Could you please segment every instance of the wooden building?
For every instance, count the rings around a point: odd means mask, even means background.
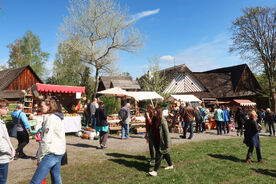
[[[129,76],[101,76],[99,79],[98,91],[100,91],[115,87],[119,87],[127,91],[139,91],[141,88],[139,84],[136,80],[131,80],[133,79]]]
[[[211,100],[228,101],[235,99],[248,99],[261,104],[265,101],[262,96],[263,95],[263,91],[255,77],[248,66],[245,64],[228,67],[220,68],[203,72],[193,72],[184,64],[180,65],[161,70],[166,77],[167,81],[169,81],[167,86],[164,90],[165,93],[176,94],[178,95],[183,94],[192,94],[199,98],[203,101]]]
[[[24,97],[24,90],[29,90],[32,86],[34,84],[39,83],[43,83],[33,70],[29,65],[26,66],[18,68],[8,69],[0,71],[0,82],[1,80],[0,87],[0,98],[4,98],[11,101],[15,101]]]

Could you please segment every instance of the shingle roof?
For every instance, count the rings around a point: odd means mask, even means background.
[[[229,73],[198,73],[194,72],[194,74],[201,82],[205,84],[205,87],[209,90],[207,91],[211,91],[213,95],[213,97],[232,96],[233,94],[233,89],[232,85],[231,74]]]
[[[0,91],[5,90],[9,85],[10,84],[27,68],[29,68],[39,81],[42,83],[42,82],[32,69],[28,64],[27,66],[19,67],[21,68],[16,68],[8,69],[0,71],[0,82],[1,80],[0,87]]]
[[[246,64],[242,65],[240,65],[212,70],[205,72],[194,72],[194,75],[203,83],[204,83],[206,88],[210,91],[212,91],[216,98],[242,97],[243,96],[252,96],[260,94],[262,91],[256,79],[252,79],[255,77],[253,75],[251,76],[250,81],[242,81],[241,78],[243,73],[246,68],[248,68],[248,72],[249,74],[250,70]],[[238,85],[240,81],[243,82],[241,86],[243,86],[238,90],[236,90]],[[248,83],[249,87],[247,88],[246,89]]]
[[[112,85],[114,87],[119,87],[123,89],[137,89],[137,90],[141,89],[140,86],[137,81],[133,80],[132,79],[131,77],[127,76],[101,76],[100,79],[104,85],[105,89],[109,89],[111,86]]]
[[[242,65],[238,65],[229,67],[220,68],[216,69],[203,72],[201,73],[230,73],[231,75],[231,80],[233,84],[234,90],[235,90],[241,78],[243,72],[247,66],[246,64],[240,64]]]
[[[138,81],[126,80],[120,80],[122,79],[116,80],[112,79],[111,82],[114,88],[115,87],[119,87],[123,89],[140,89],[140,85],[136,82]]]

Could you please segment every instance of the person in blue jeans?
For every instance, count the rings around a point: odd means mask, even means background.
[[[187,102],[185,107],[184,108],[183,112],[182,117],[184,121],[183,126],[184,124],[183,130],[184,128],[183,132],[183,136],[179,136],[182,138],[186,139],[186,135],[188,127],[189,125],[190,127],[190,137],[189,135],[188,139],[192,139],[193,135],[193,124],[195,117],[195,111],[193,107],[191,107],[189,102]]]
[[[127,139],[131,138],[129,136],[129,123],[131,122],[130,115],[130,105],[128,102],[119,112],[118,116],[121,122],[121,127],[122,125],[121,132],[121,138],[123,139]]]
[[[227,130],[227,135],[229,132],[229,124],[230,118],[229,113],[226,107],[224,106],[222,106],[223,112],[223,125],[224,135],[226,133],[225,126]]]
[[[10,163],[13,159],[15,154],[15,151],[11,143],[8,132],[6,126],[5,122],[1,119],[0,120],[0,184],[6,184],[7,180],[8,172],[9,161]],[[0,116],[4,116],[8,113],[9,109],[8,107],[9,105],[8,101],[5,99],[0,98]]]
[[[215,117],[217,129],[217,135],[222,135],[222,126],[224,119],[224,115],[220,105],[217,110],[216,108],[214,115],[216,118]],[[224,130],[225,132],[225,128],[224,126]]]
[[[63,121],[63,115],[61,112],[61,107],[58,100],[54,97],[50,97],[41,103],[41,110],[43,114],[47,114],[42,124],[41,133],[41,142],[38,151],[38,166],[31,180],[30,184],[40,184],[44,179],[50,171],[51,177],[51,183],[57,184],[61,184],[62,182],[60,174],[61,162],[62,158],[65,153],[66,148],[65,131],[65,126]]]

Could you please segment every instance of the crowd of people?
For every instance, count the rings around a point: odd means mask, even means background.
[[[207,124],[214,120],[218,135],[227,134],[230,132],[230,129],[236,128],[237,132],[237,136],[243,136],[244,130],[244,125],[247,119],[249,119],[251,111],[254,110],[257,114],[257,121],[260,125],[263,121],[265,125],[265,131],[269,133],[270,136],[275,136],[275,128],[274,124],[276,121],[276,114],[269,109],[263,110],[264,109],[259,110],[253,107],[247,108],[240,106],[233,110],[229,106],[216,104],[210,107],[206,107],[202,104],[203,105],[195,105],[191,106],[189,102],[185,104],[175,100],[169,109],[169,111],[167,119],[170,127],[180,123],[183,129],[183,135],[180,135],[180,137],[186,139],[187,130],[191,131],[188,139],[192,139],[195,130],[196,133],[202,133],[206,130]],[[193,128],[195,123],[195,129]]]
[[[33,134],[39,131],[41,134],[41,139],[39,143],[39,148],[37,152],[37,168],[30,183],[35,184],[40,184],[50,172],[52,183],[62,183],[60,173],[61,161],[66,152],[66,141],[62,110],[59,101],[56,97],[49,97],[38,104],[39,111],[43,114],[43,120],[42,127],[36,131],[31,130],[26,114],[22,110],[24,105],[18,104],[15,111],[11,113],[15,125],[18,143],[16,150],[11,143],[7,129],[4,121],[0,119],[0,183],[6,183],[7,179],[9,162],[20,158],[23,159],[30,158],[23,152],[24,148],[29,142],[29,133]],[[174,103],[167,118],[173,117],[173,121],[180,121],[183,129],[183,134],[179,137],[186,139],[188,130],[191,130],[188,139],[193,139],[193,125],[195,121],[196,126],[195,130],[198,134],[206,131],[206,125],[211,113],[216,122],[217,134],[219,135],[226,134],[230,132],[229,123],[232,117],[237,124],[237,135],[241,137],[244,133],[244,142],[248,147],[248,152],[246,158],[246,163],[251,163],[253,149],[256,148],[258,162],[264,162],[262,158],[259,134],[262,128],[261,122],[264,121],[267,130],[271,136],[275,136],[275,132],[274,123],[276,119],[276,115],[269,109],[259,111],[255,109],[246,110],[239,106],[234,114],[228,106],[215,106],[212,110],[203,106],[196,106],[192,107],[190,103],[182,104],[178,107]],[[152,104],[149,104],[145,113],[146,129],[146,137],[149,147],[150,157],[149,164],[154,166],[153,171],[149,172],[149,175],[156,176],[162,160],[165,159],[168,165],[165,169],[174,169],[169,152],[171,145],[168,122],[161,108],[154,108]],[[88,99],[84,113],[87,126],[91,125],[100,135],[98,149],[105,149],[108,136],[109,128],[104,102],[95,98],[91,104]],[[118,114],[121,126],[121,139],[130,139],[129,131],[130,115],[130,104],[126,103],[120,110]],[[5,116],[9,110],[9,102],[4,99],[0,99],[0,116]]]

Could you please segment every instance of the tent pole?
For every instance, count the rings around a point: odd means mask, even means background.
[[[135,100],[134,104],[135,102],[135,115],[138,116],[139,115],[139,111],[138,102]]]

